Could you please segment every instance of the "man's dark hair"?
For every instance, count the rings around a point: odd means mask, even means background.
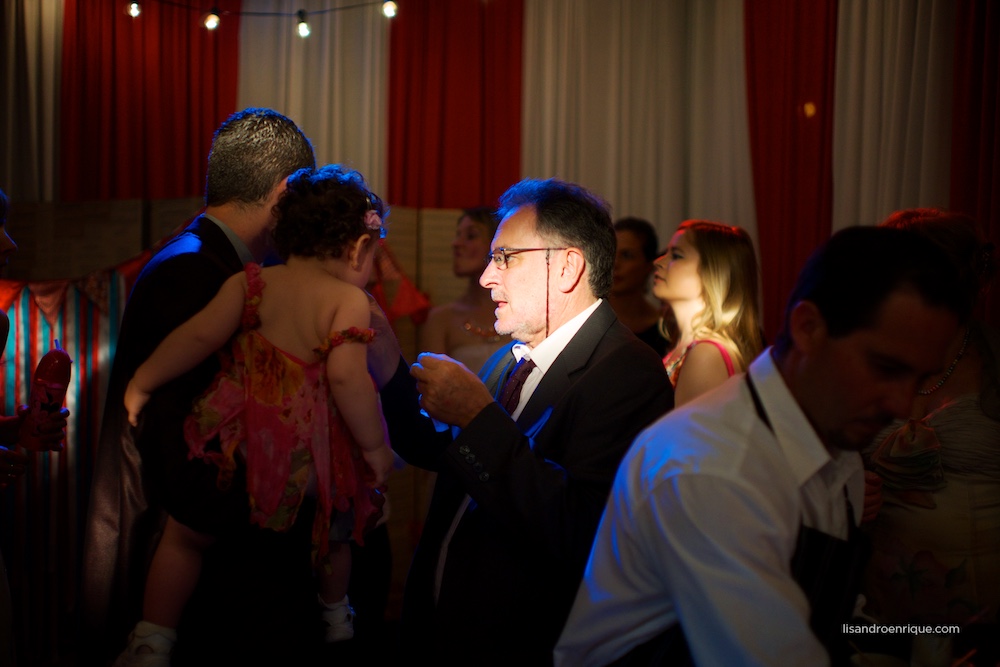
[[[264,108],[249,108],[231,115],[216,131],[208,158],[205,201],[208,206],[218,206],[232,202],[248,205],[260,204],[284,178],[302,168],[315,168],[315,159],[311,143],[291,120],[273,110]]]
[[[578,185],[555,179],[540,180],[526,179],[510,187],[501,197],[497,215],[502,219],[520,207],[531,206],[536,212],[538,234],[554,245],[580,248],[589,267],[589,286],[596,297],[605,298],[611,289],[616,248],[616,240],[609,210],[606,204],[601,198]]]
[[[635,217],[627,217],[621,219],[614,223],[614,231],[627,231],[636,235],[640,241],[644,258],[648,262],[652,262],[658,257],[659,249],[659,243],[656,231],[652,224],[647,220]]]
[[[929,305],[949,310],[962,322],[971,314],[972,300],[960,288],[956,270],[942,250],[926,239],[912,232],[892,228],[864,226],[847,228],[835,234],[810,257],[800,274],[787,305],[784,325],[775,342],[775,351],[781,356],[791,348],[791,342],[788,326],[791,312],[797,303],[806,300],[816,305],[823,317],[830,337],[841,337],[874,325],[880,307],[890,294],[899,289],[912,289]]]

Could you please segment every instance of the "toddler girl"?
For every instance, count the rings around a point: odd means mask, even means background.
[[[238,466],[245,466],[250,522],[279,532],[290,529],[305,495],[318,497],[312,536],[327,642],[353,638],[353,614],[346,595],[351,565],[350,536],[361,543],[366,525],[378,519],[375,489],[383,485],[393,463],[375,387],[366,367],[366,344],[372,340],[368,298],[363,289],[369,278],[386,208],[357,172],[334,164],[318,170],[302,169],[289,177],[286,190],[275,209],[274,245],[286,264],[267,268],[254,264],[230,278],[204,309],[170,334],[138,370],[126,389],[125,402],[133,426],[152,391],[187,371],[232,339],[230,353],[211,386],[196,402],[184,428],[190,457],[199,457],[218,466],[218,488],[229,488]],[[145,589],[143,616],[116,664],[168,664],[181,614],[198,580],[204,551],[216,537],[197,531],[169,517],[152,562]]]

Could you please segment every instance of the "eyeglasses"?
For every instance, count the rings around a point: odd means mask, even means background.
[[[563,250],[568,248],[566,247],[519,248],[505,248],[501,247],[493,250],[486,256],[485,261],[488,266],[491,261],[498,269],[503,270],[507,269],[508,262],[510,258],[520,253],[536,251],[542,251]]]

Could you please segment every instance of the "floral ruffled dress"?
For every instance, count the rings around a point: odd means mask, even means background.
[[[361,453],[333,401],[324,368],[330,349],[348,342],[370,343],[375,335],[374,330],[353,328],[333,334],[316,350],[314,361],[304,361],[275,347],[256,330],[260,326],[258,309],[264,285],[259,264],[245,265],[248,285],[241,329],[231,345],[231,358],[223,360],[223,367],[207,391],[197,401],[185,424],[185,436],[190,449],[189,458],[201,457],[219,466],[218,487],[224,490],[231,486],[237,456],[245,461],[251,523],[280,532],[292,527],[308,487],[311,470],[315,470],[317,485],[317,510],[312,531],[314,562],[325,555],[333,513],[354,510],[353,539],[362,544],[365,525],[380,509],[373,505],[371,488],[363,481],[367,468]],[[205,448],[215,437],[219,438],[220,451]]]

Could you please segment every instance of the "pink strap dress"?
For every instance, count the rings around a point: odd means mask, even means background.
[[[735,368],[728,350],[719,342],[707,339],[694,340],[687,348],[682,355],[668,362],[664,357],[664,364],[672,385],[676,387],[684,360],[691,349],[698,344],[704,343],[713,345],[718,349],[723,359],[727,369],[728,376],[731,377],[735,374]]]
[[[365,482],[366,468],[362,455],[332,399],[325,370],[329,350],[346,342],[370,343],[376,332],[354,328],[334,333],[315,350],[315,358],[306,362],[276,347],[256,331],[260,324],[257,311],[265,285],[258,264],[248,264],[245,268],[248,283],[241,330],[231,344],[231,358],[223,359],[223,367],[207,391],[198,399],[184,425],[190,458],[201,457],[219,466],[218,485],[221,490],[230,487],[238,455],[246,464],[251,523],[277,531],[287,531],[294,523],[314,469],[317,481],[317,510],[312,532],[314,562],[325,555],[333,512],[354,511],[353,539],[362,544],[365,525],[378,509],[373,505],[370,487]],[[219,438],[221,451],[205,448],[215,437]]]

